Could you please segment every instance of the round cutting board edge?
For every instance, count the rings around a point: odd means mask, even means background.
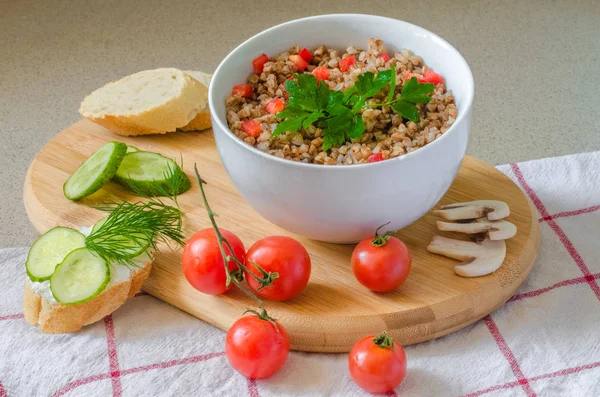
[[[504,304],[516,291],[532,270],[539,248],[539,225],[529,201],[510,179],[492,166],[467,155],[460,172],[460,188],[483,172],[491,175],[513,192],[521,195],[519,203],[525,203],[527,209],[519,208],[519,235],[526,239],[519,251],[494,274],[484,277],[474,290],[456,294],[453,299],[428,306],[395,312],[387,308],[373,313],[345,316],[330,312],[325,315],[315,315],[313,311],[295,310],[293,304],[267,302],[267,308],[274,306],[273,312],[289,331],[293,350],[321,352],[347,352],[360,337],[387,329],[392,336],[405,345],[421,342],[442,336],[467,326],[482,318]],[[112,140],[124,141],[143,150],[154,150],[173,157],[186,149],[192,151],[210,173],[215,189],[209,195],[225,194],[233,201],[240,201],[221,164],[210,132],[169,134],[165,136],[124,137],[113,135],[102,127],[83,119],[56,135],[40,152],[32,162],[25,178],[24,193],[25,208],[34,227],[41,233],[58,224],[77,226],[88,224],[100,218],[101,214],[88,206],[115,198],[130,199],[134,197],[115,184],[111,184],[82,203],[72,203],[62,196],[62,182],[88,156],[104,142]],[[200,294],[188,285],[180,270],[180,258],[176,255],[168,255],[168,259],[157,258],[153,272],[142,288],[147,292],[222,329],[226,329],[240,316],[248,302],[246,298],[234,292],[216,298]],[[260,217],[251,209],[245,209],[251,217],[249,222],[259,230],[252,232],[244,230],[244,241],[254,241],[262,236],[272,234],[288,234]],[[302,240],[322,256],[332,255],[334,249],[325,244]],[[432,261],[443,263],[457,263],[442,257],[432,256]],[[189,208],[198,215],[204,215],[199,204]],[[375,302],[378,298],[369,293],[356,290]],[[228,215],[220,209],[222,222]],[[237,219],[237,227],[247,224]],[[52,182],[59,178],[58,189]],[[201,222],[200,226],[207,227],[207,222]],[[199,229],[196,224],[191,230]],[[530,226],[525,232],[523,226]]]

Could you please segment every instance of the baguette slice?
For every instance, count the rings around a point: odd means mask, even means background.
[[[131,272],[129,279],[110,285],[96,297],[84,303],[73,305],[64,305],[50,301],[34,293],[27,278],[25,282],[24,305],[24,317],[30,324],[39,326],[40,330],[45,333],[66,333],[78,331],[84,326],[100,320],[120,307],[129,297],[133,297],[140,289],[143,283],[150,273],[152,262],[148,262]]]
[[[83,100],[79,110],[80,114],[117,134],[127,136],[153,134],[163,134],[185,126],[197,116],[200,111],[207,109],[208,93],[207,86],[178,69],[172,68],[163,68],[152,70],[142,71],[107,84],[103,87],[93,92]]]
[[[180,128],[180,130],[185,131],[200,131],[211,128],[212,124],[209,109],[208,102],[207,100],[205,107],[201,109],[194,119],[184,127]],[[197,80],[201,83],[208,88],[213,74],[208,74],[203,72],[197,71],[186,71],[184,72]]]

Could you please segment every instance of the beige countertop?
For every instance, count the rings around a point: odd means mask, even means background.
[[[79,119],[78,106],[85,95],[109,81],[140,70],[168,66],[212,72],[227,53],[245,39],[273,25],[305,16],[330,13],[370,13],[401,19],[424,27],[444,37],[462,53],[472,68],[476,89],[472,131],[468,152],[492,164],[499,164],[600,149],[600,3],[596,0],[519,1],[515,0],[469,1],[350,1],[281,0],[273,2],[219,0],[147,1],[122,0],[92,1],[31,0],[19,1],[0,0],[0,133],[0,181],[3,197],[0,207],[0,247],[27,246],[34,240],[36,233],[30,225],[22,203],[22,186],[27,167],[37,152],[56,133]]]

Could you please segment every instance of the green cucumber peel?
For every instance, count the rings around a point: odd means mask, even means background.
[[[67,179],[63,186],[63,192],[66,198],[76,201],[93,194],[113,178],[119,167],[127,151],[127,145],[121,142],[110,142],[105,144],[79,166],[75,172]]]

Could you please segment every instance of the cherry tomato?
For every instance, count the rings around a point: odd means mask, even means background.
[[[285,106],[285,105],[281,99],[277,98],[275,98],[266,105],[266,111],[271,114],[276,114],[284,110]]]
[[[257,241],[247,252],[245,266],[260,278],[261,274],[253,263],[259,266],[267,273],[271,272],[278,273],[278,277],[273,280],[272,284],[259,290],[260,285],[256,279],[246,272],[245,277],[248,284],[255,294],[267,299],[282,301],[290,299],[298,295],[306,286],[309,280],[311,271],[311,262],[308,252],[298,241],[286,236],[270,236]]]
[[[257,138],[262,132],[262,128],[260,124],[256,121],[253,119],[249,119],[251,120],[247,120],[242,123],[242,130],[249,136]]]
[[[339,62],[339,67],[340,71],[345,72],[349,71],[350,67],[354,65],[355,63],[355,57],[353,56],[349,56],[349,57],[341,59]]]
[[[393,290],[403,284],[408,277],[411,267],[411,256],[409,251],[405,244],[397,238],[387,234],[379,236],[376,232],[376,235],[363,240],[357,245],[352,254],[351,261],[354,274],[357,280],[363,285],[373,291],[380,292],[385,292]]]
[[[406,374],[406,355],[404,349],[384,332],[380,335],[376,335],[368,336],[358,341],[353,347],[349,355],[349,368],[350,374],[355,383],[363,389],[371,393],[383,393],[388,392],[396,388],[403,380]]]
[[[271,322],[254,315],[249,315],[241,318],[232,325],[226,335],[225,350],[228,361],[236,371],[249,378],[258,379],[269,377],[279,370],[284,364],[289,353],[290,347],[289,337],[285,328],[275,321],[276,326]]]
[[[315,68],[312,73],[319,81],[329,79],[330,75],[330,71],[327,68],[320,66],[316,68]]]
[[[240,85],[235,85],[232,89],[232,95],[239,95],[239,96],[248,98],[252,96],[253,89],[252,85],[248,84],[238,84]]]
[[[258,74],[262,73],[264,66],[264,65],[269,59],[268,55],[267,55],[263,53],[252,61],[253,68],[255,73]]]
[[[182,256],[182,265],[184,274],[189,283],[195,288],[200,291],[207,294],[214,295],[220,294],[226,291],[226,274],[224,268],[223,258],[219,248],[218,241],[215,232],[211,227],[197,232],[189,239],[184,248]],[[229,243],[233,249],[233,253],[242,264],[245,259],[245,249],[241,240],[234,234],[224,229],[220,229],[222,235]],[[228,267],[230,271],[237,270],[237,265],[232,261],[228,261]],[[231,255],[229,249],[225,246],[225,251],[227,255]]]

